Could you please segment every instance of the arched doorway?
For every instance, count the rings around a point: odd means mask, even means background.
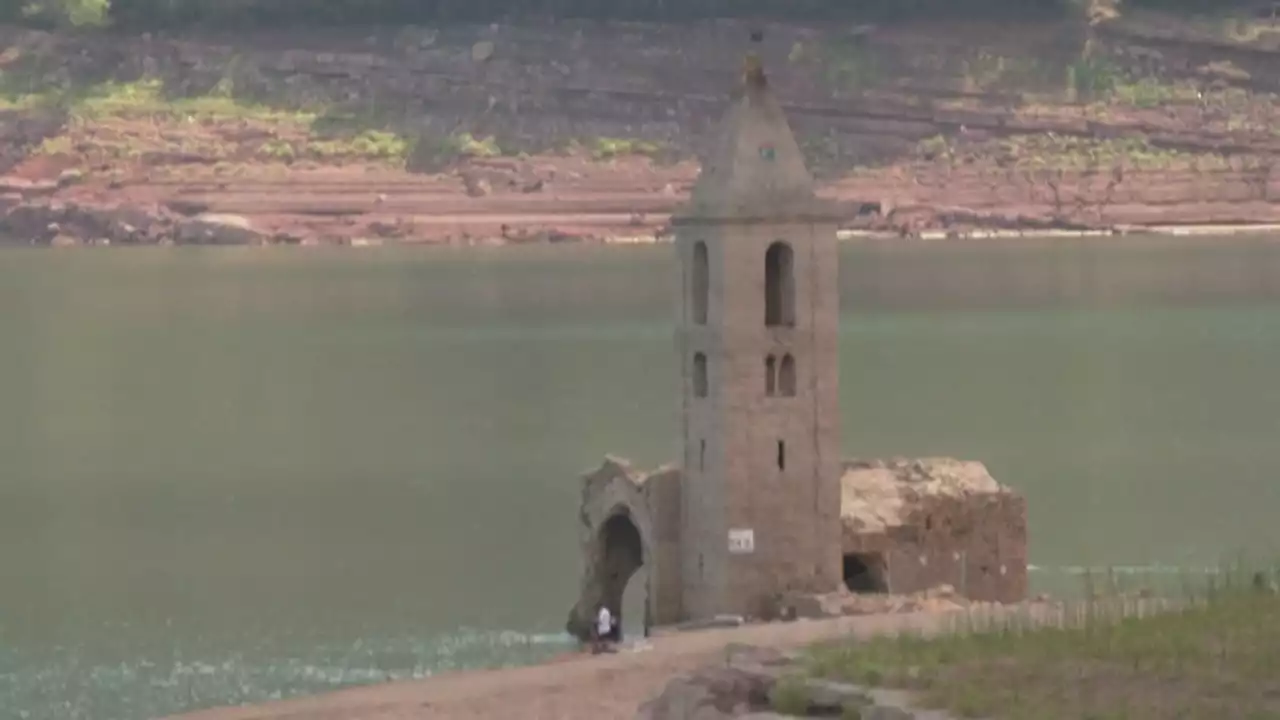
[[[565,630],[583,642],[591,639],[601,604],[625,621],[619,624],[632,636],[660,624],[677,623],[681,618],[680,561],[678,540],[682,471],[668,466],[649,473],[636,472],[621,459],[607,458],[600,468],[583,476],[581,503],[578,514],[582,571],[577,598],[569,612]]]
[[[598,578],[602,593],[601,600],[617,620],[618,640],[623,626],[625,604],[624,599],[629,581],[644,564],[644,543],[639,529],[625,509],[613,513],[600,527],[598,540],[599,554]],[[647,611],[647,598],[642,598],[641,605]]]

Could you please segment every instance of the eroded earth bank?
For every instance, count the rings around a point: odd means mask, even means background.
[[[698,171],[697,151],[728,99],[746,45],[747,27],[726,22],[688,26],[564,23],[190,37],[69,35],[0,29],[0,206],[3,242],[22,244],[375,244],[387,242],[476,243],[591,240],[642,241],[664,236],[668,214],[682,201]],[[861,206],[846,226],[910,236],[930,229],[962,234],[976,228],[1122,229],[1150,224],[1236,224],[1280,221],[1280,177],[1273,170],[1280,85],[1280,30],[1263,21],[1221,26],[1137,14],[1089,28],[1060,21],[824,28],[769,26],[759,50],[825,194]]]

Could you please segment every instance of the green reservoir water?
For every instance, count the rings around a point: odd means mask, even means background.
[[[467,667],[527,662],[565,649],[561,623],[577,589],[576,477],[610,451],[650,465],[677,457],[673,256],[670,248],[540,248],[489,250],[128,249],[0,252],[0,719],[129,720]],[[978,459],[1029,497],[1036,589],[1068,590],[1074,568],[1124,565],[1144,574],[1210,565],[1241,550],[1264,555],[1280,550],[1280,382],[1280,246],[1259,237],[1207,241],[1133,240],[849,246],[843,252],[842,402],[847,456],[946,454]]]

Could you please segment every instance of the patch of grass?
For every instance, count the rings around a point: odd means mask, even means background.
[[[1200,92],[1196,87],[1188,83],[1172,83],[1153,78],[1144,78],[1129,82],[1120,82],[1112,89],[1110,98],[1112,102],[1117,102],[1136,107],[1147,108],[1176,103],[1192,103],[1200,100]]]
[[[493,135],[477,138],[467,131],[449,135],[444,140],[441,148],[444,153],[457,157],[467,157],[482,158],[503,156],[504,152]]]
[[[273,138],[266,141],[259,146],[258,153],[261,157],[268,159],[287,162],[290,162],[298,158],[299,152],[294,142],[287,140]]]
[[[74,145],[70,137],[63,135],[46,138],[41,144],[35,148],[34,153],[40,155],[70,155],[74,150]]]
[[[392,160],[405,158],[412,145],[404,138],[394,133],[376,130],[365,130],[352,137],[340,141],[330,140],[321,141],[316,144],[320,158],[339,154],[357,156],[362,158]]]
[[[0,53],[0,109],[11,110],[24,110],[52,104],[63,89],[49,84],[39,73],[28,70],[17,70],[13,68],[21,58],[20,52],[14,48],[10,48]]]
[[[35,93],[4,93],[0,95],[0,110],[26,110],[31,109],[40,105],[44,98],[41,94]]]
[[[597,160],[606,160],[620,157],[635,156],[655,157],[661,153],[664,148],[661,144],[640,139],[622,138],[596,137],[588,141],[587,146],[592,157]]]
[[[779,680],[773,691],[773,709],[779,713],[786,715],[802,716],[808,713],[809,701],[809,693],[805,685],[804,678],[796,676],[787,676]]]
[[[1107,99],[1121,81],[1119,70],[1111,63],[1105,59],[1090,56],[1077,59],[1066,67],[1067,93],[1070,101]]]
[[[99,27],[107,25],[109,0],[27,0],[21,4],[21,13],[27,20],[54,27]]]
[[[469,132],[462,131],[445,135],[425,134],[412,143],[406,143],[403,147],[407,163],[413,169],[419,171],[439,171],[458,161],[470,158],[486,158],[513,155],[500,145],[495,137],[489,136],[478,138]]]
[[[242,101],[216,91],[206,95],[187,97],[170,97],[165,95],[163,83],[159,79],[150,78],[126,83],[108,82],[87,88],[76,97],[69,108],[72,115],[86,120],[145,117],[193,122],[203,120],[244,119],[269,122],[287,122],[308,125],[316,120],[318,113],[299,110],[285,110]]]
[[[1133,77],[1119,68],[1106,57],[1089,56],[1077,59],[1066,67],[1067,95],[1070,101],[1082,101],[1107,105],[1122,105],[1145,108],[1156,107],[1165,104],[1198,102],[1201,98],[1199,88],[1190,82],[1174,82],[1155,77]]]
[[[954,161],[955,151],[949,138],[941,134],[917,142],[916,155],[921,159],[933,161],[940,161],[944,160],[949,163]]]
[[[45,154],[70,154],[75,149],[104,158],[121,160],[137,158],[149,152],[179,153],[219,159],[252,157],[287,162],[300,159],[327,161],[350,159],[403,163],[414,145],[405,135],[386,128],[380,119],[336,114],[331,108],[278,108],[232,97],[229,85],[218,84],[207,95],[170,97],[160,79],[151,78],[130,82],[107,82],[94,85],[49,87],[34,93],[23,76],[0,74],[0,107],[17,109],[56,108],[66,112],[68,120],[66,133],[45,140],[34,152]],[[493,152],[487,143],[467,137],[458,140],[458,152],[481,154]]]
[[[1221,155],[1188,153],[1153,146],[1145,137],[1113,138],[1106,139],[1064,136],[1046,132],[1046,134],[1019,136],[1001,141],[1001,153],[1016,167],[1080,170],[1119,167],[1139,169],[1162,169],[1183,165],[1207,170],[1226,166],[1227,160]]]
[[[816,676],[917,691],[924,702],[958,716],[996,720],[1082,720],[1093,718],[1216,720],[1223,718],[1280,717],[1280,600],[1273,583],[1253,581],[1274,576],[1230,571],[1211,577],[1205,587],[1187,592],[1173,611],[1144,613],[1136,599],[1092,596],[1051,624],[1013,616],[983,621],[981,615],[959,622],[955,633],[932,638],[907,635],[828,645],[810,650],[808,671]]]
[[[376,130],[364,130],[352,136],[343,137],[284,139],[274,138],[266,141],[258,148],[258,155],[265,158],[289,162],[300,159],[328,161],[348,159],[362,159],[392,161],[403,161],[412,150],[412,144],[405,138],[395,133]]]

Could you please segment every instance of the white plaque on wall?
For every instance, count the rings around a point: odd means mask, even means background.
[[[728,549],[731,554],[749,554],[754,552],[754,529],[730,529],[728,533]]]

